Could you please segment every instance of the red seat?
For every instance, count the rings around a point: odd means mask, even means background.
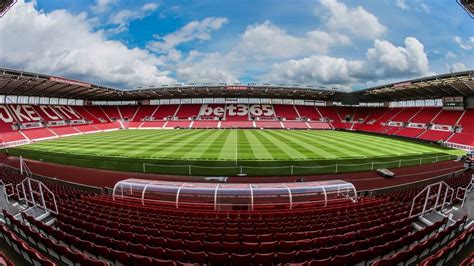
[[[206,253],[204,252],[200,252],[186,251],[186,254],[190,262],[202,264],[207,264],[208,262],[208,258]]]
[[[231,257],[231,264],[237,266],[244,266],[251,265],[251,264],[253,260],[252,255],[247,253],[248,254],[238,254],[232,253],[230,257]]]
[[[165,258],[165,254],[166,252],[164,248],[160,247],[152,247],[148,246],[146,247],[147,251],[146,254],[151,257],[159,259],[161,259]]]
[[[309,262],[309,266],[327,266],[331,265],[331,258],[327,258],[325,259],[313,260]]]
[[[229,257],[227,253],[219,253],[209,252],[208,255],[209,262],[211,266],[218,265],[228,265],[230,264]]]
[[[290,251],[292,252],[277,252],[275,256],[275,262],[278,264],[283,264],[292,262],[296,256],[296,252],[294,251]]]

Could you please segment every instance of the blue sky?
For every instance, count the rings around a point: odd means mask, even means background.
[[[474,22],[454,1],[436,0],[404,0],[340,1],[332,0],[260,1],[234,0],[218,1],[214,0],[150,1],[100,0],[80,1],[52,0],[20,1],[0,21],[0,66],[68,77],[125,89],[162,84],[212,82],[243,83],[262,82],[322,86],[350,90],[413,78],[474,68]]]

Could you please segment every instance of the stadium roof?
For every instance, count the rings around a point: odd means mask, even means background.
[[[34,96],[60,98],[91,100],[100,100],[117,101],[177,98],[210,98],[214,97],[221,98],[273,98],[344,101],[348,99],[364,102],[376,102],[406,100],[431,99],[456,96],[474,96],[474,71],[465,71],[417,79],[375,87],[349,93],[321,87],[291,85],[253,84],[186,84],[164,85],[156,87],[138,88],[131,90],[124,90],[96,85],[91,83],[64,78],[40,74],[0,68],[0,95]]]

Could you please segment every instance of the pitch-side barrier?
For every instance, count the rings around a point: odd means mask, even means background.
[[[430,157],[422,157],[410,159],[404,159],[389,161],[375,161],[357,164],[349,164],[311,165],[303,166],[295,165],[273,166],[252,166],[246,165],[224,166],[209,166],[186,164],[177,165],[169,164],[166,165],[162,164],[142,163],[142,171],[145,173],[161,173],[183,175],[208,175],[210,174],[224,176],[242,176],[249,175],[253,176],[264,175],[289,175],[287,176],[327,173],[336,173],[358,171],[370,171],[382,168],[398,168],[450,160],[457,159],[457,155],[442,155]]]

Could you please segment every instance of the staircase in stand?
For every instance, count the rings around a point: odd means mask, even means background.
[[[58,214],[58,209],[55,195],[41,182],[35,179],[29,178],[27,177],[15,186],[11,184],[6,184],[0,179],[0,208],[5,210],[9,213],[13,215],[15,219],[22,220],[22,214],[24,213],[35,218],[35,220],[41,221],[48,225],[52,225],[55,220],[54,214]],[[2,213],[0,214],[0,223],[6,223]],[[7,188],[14,192],[7,193]]]
[[[413,225],[416,230],[420,230],[437,222],[445,220],[447,221],[446,226],[449,226],[453,224],[467,216],[465,224],[466,229],[474,224],[474,193],[473,189],[474,179],[474,174],[471,183],[465,188],[460,188],[456,191],[443,181],[429,185],[413,198],[412,207],[410,211],[409,217],[417,217]]]

